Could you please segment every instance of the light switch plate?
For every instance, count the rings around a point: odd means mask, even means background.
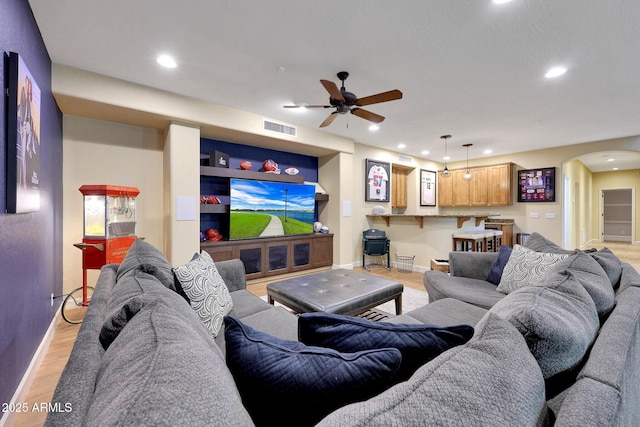
[[[537,213],[530,213],[530,218],[539,218],[539,214]]]
[[[555,219],[556,217],[555,213],[546,213],[545,217],[548,219]]]

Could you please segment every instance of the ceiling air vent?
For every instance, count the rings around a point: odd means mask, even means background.
[[[398,157],[397,156],[399,162],[404,163],[412,163],[412,158],[409,156],[399,154]]]
[[[275,132],[291,136],[297,136],[297,128],[295,127],[269,121],[265,119],[263,122],[263,129],[269,131]]]

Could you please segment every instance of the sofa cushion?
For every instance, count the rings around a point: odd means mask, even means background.
[[[437,271],[425,271],[423,279],[424,285],[429,295],[429,300],[434,301],[446,298],[452,298],[475,305],[482,308],[488,309],[505,296],[504,294],[496,291],[496,285],[481,279],[456,276]]]
[[[170,289],[176,291],[175,283],[171,265],[163,254],[155,247],[141,239],[136,239],[119,265],[117,270],[116,281],[118,281],[128,273],[137,269],[139,269],[158,278],[163,285]]]
[[[206,251],[202,252],[188,263],[173,270],[184,291],[187,295],[192,307],[210,331],[213,337],[217,336],[223,323],[223,317],[230,312],[233,306],[233,301],[228,290],[211,257]]]
[[[317,426],[417,426],[421,425],[464,426],[533,426],[547,416],[544,391],[544,382],[537,363],[528,350],[524,340],[515,327],[489,312],[477,326],[475,335],[467,344],[450,349],[420,368],[408,381],[398,384],[372,399],[340,408],[321,421]]]
[[[518,289],[512,292],[494,306],[490,311],[510,322],[521,332],[527,343],[531,352],[538,362],[544,377],[549,378],[554,375],[572,368],[579,364],[595,338],[599,327],[599,319],[593,300],[581,284],[575,274],[565,269],[559,270],[555,269],[544,277],[542,281],[537,284]]]
[[[176,293],[171,293],[171,301],[157,299],[147,304],[132,317],[105,353],[96,379],[92,402],[86,418],[93,425],[107,426],[124,425],[210,425],[213,419],[216,425],[235,426],[251,426],[252,422],[242,403],[233,379],[220,352],[207,330],[193,310]]]
[[[498,254],[498,256],[492,265],[486,279],[487,281],[496,285],[499,285],[503,272],[504,268],[508,261],[512,252],[512,247],[505,245],[501,245]]]
[[[543,252],[561,254],[570,254],[574,252],[572,251],[563,249],[558,245],[536,232],[533,232],[527,240],[523,245],[525,248],[533,250],[539,252]]]
[[[575,276],[592,298],[594,302],[599,315],[602,317],[609,313],[613,308],[615,303],[614,298],[615,298],[614,289],[601,265],[589,254],[580,251],[576,251],[575,255],[571,255],[566,259],[558,263],[556,268],[561,269],[565,268],[574,274]]]
[[[354,353],[342,353],[329,349],[307,346],[299,342],[280,339],[254,329],[227,315],[225,322],[226,356],[228,366],[233,375],[245,406],[258,426],[276,425],[313,426],[324,416],[343,405],[372,397],[389,386],[400,365],[401,355],[397,349],[372,350]],[[274,409],[285,406],[286,410],[278,412]]]
[[[99,339],[104,349],[107,349],[111,343],[117,336],[127,323],[143,306],[157,298],[164,298],[168,294],[176,294],[164,286],[157,277],[146,272],[140,269],[133,269],[116,282],[112,289],[111,296],[104,314],[105,318],[99,335]],[[184,305],[184,301],[177,300],[176,303]]]
[[[603,269],[609,279],[612,286],[618,286],[622,270],[621,261],[610,249],[605,247],[601,250],[594,252],[590,252],[589,255],[596,260]]]
[[[393,323],[430,324],[442,326],[453,326],[463,324],[475,326],[484,315],[486,314],[487,310],[471,304],[452,298],[445,298],[433,302],[398,316],[392,317],[384,321]]]
[[[504,269],[497,291],[507,294],[517,289],[534,284],[540,279],[558,262],[568,257],[570,254],[560,254],[545,252],[537,252],[516,244],[513,249],[508,261]]]
[[[298,331],[299,341],[307,345],[326,347],[342,352],[349,353],[373,349],[394,348],[400,350],[402,357],[402,362],[395,382],[406,381],[419,367],[448,349],[467,342],[473,334],[474,328],[468,325],[460,325],[449,327],[440,327],[432,325],[394,324],[383,322],[376,322],[355,317],[318,312],[319,313],[303,313],[298,318]]]

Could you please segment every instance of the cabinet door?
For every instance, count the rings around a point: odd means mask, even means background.
[[[512,204],[511,193],[512,169],[511,164],[505,164],[501,165],[496,165],[488,167],[488,206],[506,206]]]
[[[451,175],[453,188],[453,206],[469,206],[469,181],[465,181],[464,176],[467,170],[455,170],[451,171]]]
[[[470,190],[470,205],[475,206],[487,206],[488,196],[488,173],[487,168],[483,167],[481,168],[475,168],[470,170],[472,177],[471,181],[469,182]]]
[[[391,198],[393,208],[407,208],[407,178],[408,170],[404,169],[396,168],[392,168],[392,194]]]
[[[246,277],[248,279],[263,277],[266,271],[266,266],[265,247],[264,243],[253,243],[255,244],[240,245],[235,248],[237,252],[236,258],[240,259],[243,263],[245,267]]]
[[[312,250],[313,266],[314,268],[327,266],[331,266],[333,262],[333,236],[324,236],[321,238],[317,238],[313,239],[312,244]]]
[[[450,174],[447,178],[439,171],[438,182],[438,205],[443,207],[448,206],[453,206],[453,178]]]
[[[289,257],[290,251],[290,243],[286,242],[269,243],[265,245],[266,249],[267,267],[266,275],[281,274],[288,272],[290,263]]]

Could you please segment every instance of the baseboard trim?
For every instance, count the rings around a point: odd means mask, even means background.
[[[56,311],[52,320],[28,367],[11,400],[9,403],[14,405],[19,403],[26,402],[27,395],[35,379],[38,369],[42,363],[47,353],[49,347],[52,341],[58,324],[61,320],[60,311],[60,306]],[[12,425],[16,416],[16,412],[5,412],[0,420],[0,427],[8,426]],[[37,402],[27,402],[31,405]]]

